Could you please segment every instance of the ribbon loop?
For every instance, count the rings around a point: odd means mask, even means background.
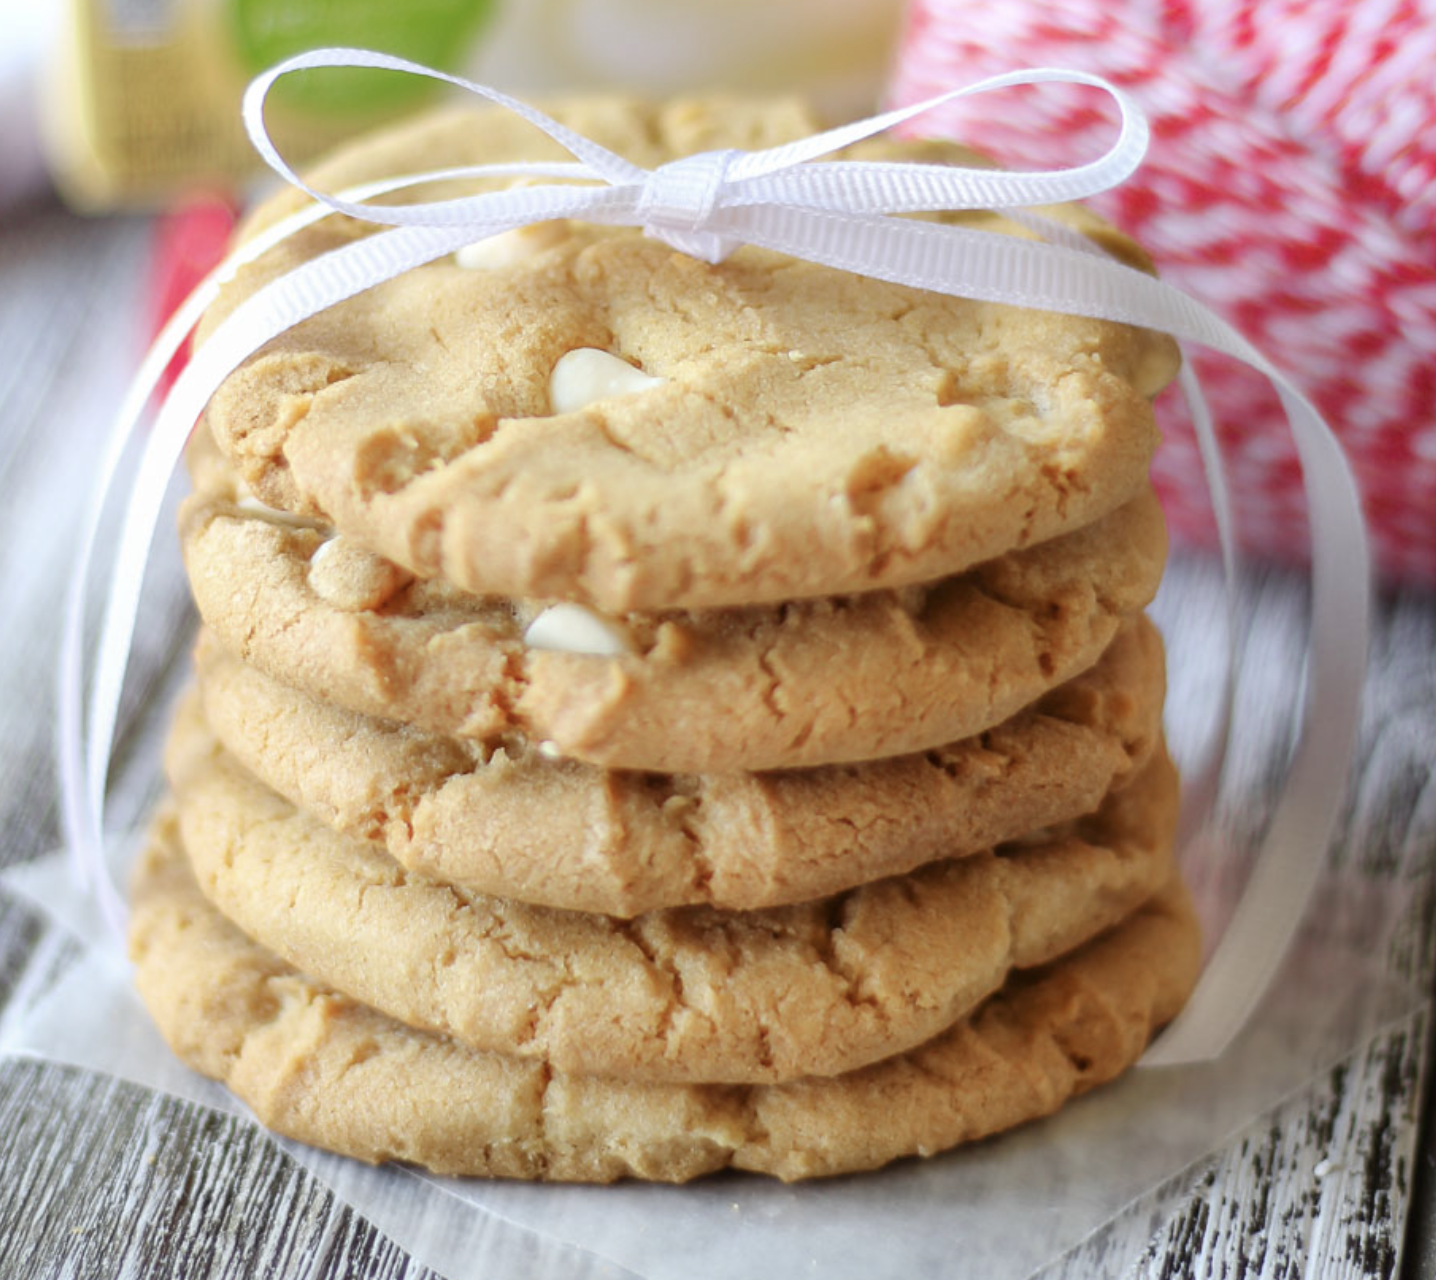
[[[379,68],[443,81],[520,117],[564,147],[576,160],[472,167],[473,177],[532,176],[601,183],[585,211],[590,220],[634,224],[676,248],[715,263],[746,241],[750,206],[765,205],[866,214],[886,214],[927,210],[1006,209],[1085,198],[1121,183],[1139,166],[1150,138],[1144,116],[1129,95],[1098,76],[1051,68],[1006,73],[864,120],[754,152],[722,151],[688,156],[649,172],[533,107],[489,87],[392,56],[359,49],[320,49],[293,56],[257,77],[246,90],[242,114],[252,144],[275,173],[335,211],[387,226],[473,227],[475,240],[496,231],[490,220],[503,192],[394,206],[366,205],[312,188],[283,157],[264,127],[264,107],[272,85],[288,74],[321,68]],[[1119,109],[1119,134],[1104,156],[1069,169],[1030,173],[952,165],[894,162],[813,162],[970,95],[1053,82],[1085,85],[1105,92]],[[562,186],[539,186],[527,190],[523,221],[567,215],[560,207],[572,202]],[[722,207],[729,211],[723,231],[704,225]]]

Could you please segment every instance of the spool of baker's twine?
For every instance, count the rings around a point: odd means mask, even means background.
[[[1152,122],[1153,145],[1141,172],[1091,203],[1152,253],[1164,278],[1223,316],[1301,384],[1346,447],[1357,475],[1380,569],[1386,577],[1436,585],[1436,71],[1436,11],[1413,0],[1172,0],[1157,6],[1133,0],[913,0],[890,92],[896,104],[925,99],[946,86],[1024,65],[1066,65],[1108,78],[1137,100]],[[1307,509],[1297,457],[1273,388],[1251,369],[1198,352],[1195,358],[1226,455],[1243,547],[1262,556],[1293,560],[1307,553]],[[1012,168],[1042,167],[1099,152],[1113,125],[1097,95],[1051,85],[991,112],[961,99],[924,118],[920,129],[969,141]],[[1191,421],[1171,397],[1162,406],[1165,441],[1153,473],[1176,536],[1210,542],[1214,532],[1208,504],[1190,482],[1198,463]]]

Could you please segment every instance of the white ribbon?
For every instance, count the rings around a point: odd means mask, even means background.
[[[163,494],[193,424],[225,377],[268,341],[329,306],[481,238],[554,217],[635,226],[683,251],[716,263],[740,244],[756,245],[843,270],[922,289],[1144,326],[1214,348],[1257,368],[1275,384],[1292,426],[1312,515],[1312,633],[1304,727],[1287,782],[1245,893],[1185,1012],[1150,1050],[1144,1062],[1168,1065],[1216,1057],[1237,1033],[1269,983],[1295,931],[1319,872],[1341,800],[1357,725],[1367,643],[1369,576],[1366,536],[1353,477],[1331,432],[1301,393],[1235,330],[1195,300],[1062,234],[1044,242],[891,216],[923,209],[1004,209],[1035,225],[1023,207],[1083,198],[1122,182],[1140,163],[1149,135],[1139,110],[1125,94],[1096,76],[1041,69],[994,77],[916,105],[761,152],[705,152],[646,171],[527,106],[489,88],[382,54],[341,48],[298,55],[257,78],[246,93],[243,112],[252,140],[270,165],[318,202],[246,245],[206,280],[167,326],[127,395],[104,459],[71,590],[62,646],[59,743],[63,817],[79,881],[93,888],[117,930],[125,912],[103,855],[105,781],[145,567]],[[266,94],[281,75],[317,67],[375,67],[446,80],[519,115],[562,143],[576,161],[474,167],[395,179],[331,196],[314,191],[299,179],[269,141],[262,120]],[[1092,163],[1056,172],[1023,173],[899,162],[818,162],[817,158],[917,117],[960,96],[1043,82],[1079,83],[1102,89],[1118,103],[1122,127],[1112,149]],[[393,227],[302,264],[239,304],[196,352],[166,398],[140,457],[112,567],[87,724],[82,723],[86,599],[101,514],[153,387],[186,333],[238,266],[332,210]],[[364,203],[378,194],[439,177],[550,177],[561,181],[434,202],[385,207]],[[1230,560],[1225,499],[1210,420],[1198,404],[1194,414]]]

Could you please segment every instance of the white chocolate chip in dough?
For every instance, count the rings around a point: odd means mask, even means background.
[[[529,260],[568,237],[570,233],[567,219],[553,219],[517,228],[478,240],[457,250],[454,256],[458,266],[472,270],[496,269],[519,264]]]
[[[538,743],[536,749],[539,755],[545,759],[556,761],[563,758],[563,753],[557,742],[546,738]]]
[[[264,520],[268,523],[306,529],[316,529],[324,527],[320,521],[281,509],[269,506],[250,494],[246,493],[236,497],[233,505],[241,512]]]
[[[577,411],[596,401],[616,396],[643,391],[667,381],[643,372],[616,356],[596,348],[577,348],[566,353],[555,364],[550,376],[549,393],[553,413],[565,413]]]
[[[632,638],[622,625],[581,605],[561,602],[544,610],[528,626],[524,635],[525,644],[530,648],[599,656],[617,656],[636,651]]]
[[[413,579],[413,575],[394,563],[360,548],[340,537],[334,537],[322,544],[309,561],[308,582],[319,598],[347,613],[378,609]]]

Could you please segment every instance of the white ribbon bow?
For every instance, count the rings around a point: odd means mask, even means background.
[[[684,252],[716,264],[741,244],[756,245],[847,271],[922,289],[1139,325],[1212,347],[1261,370],[1276,386],[1291,423],[1312,514],[1312,633],[1304,727],[1287,782],[1245,893],[1185,1012],[1146,1055],[1148,1065],[1217,1057],[1240,1029],[1276,972],[1317,878],[1341,800],[1358,718],[1368,633],[1369,562],[1356,485],[1334,436],[1302,394],[1236,331],[1202,305],[1148,275],[1107,258],[1087,240],[1023,208],[1086,197],[1120,183],[1139,165],[1147,145],[1147,126],[1133,100],[1099,77],[1061,70],[1034,70],[994,77],[918,104],[761,152],[719,151],[682,158],[648,172],[500,92],[402,60],[363,50],[327,49],[296,56],[256,78],[245,95],[244,118],[254,144],[273,169],[314,196],[315,203],[248,242],[196,288],[155,342],[121,407],[99,476],[69,594],[61,657],[58,743],[63,817],[77,878],[96,893],[111,925],[121,930],[125,910],[107,870],[103,824],[107,772],[145,566],[164,492],[192,426],[223,379],[265,343],[306,318],[385,280],[488,236],[553,217],[634,226]],[[307,186],[277,152],[263,126],[263,104],[275,80],[292,72],[321,66],[389,69],[447,81],[530,120],[570,151],[575,162],[474,166],[399,177],[328,196]],[[1097,160],[1065,171],[1025,173],[899,162],[817,162],[818,158],[963,96],[1041,82],[1082,83],[1110,93],[1122,114],[1114,147]],[[112,570],[87,721],[84,716],[86,600],[103,508],[158,379],[200,315],[239,266],[333,211],[394,227],[302,264],[242,302],[195,353],[161,408],[137,467]],[[553,177],[564,181],[400,207],[364,203],[386,192],[442,178]],[[1233,548],[1216,440],[1188,363],[1182,374],[1207,467],[1228,569]],[[893,216],[906,211],[1000,208],[1048,240],[1032,240]]]

